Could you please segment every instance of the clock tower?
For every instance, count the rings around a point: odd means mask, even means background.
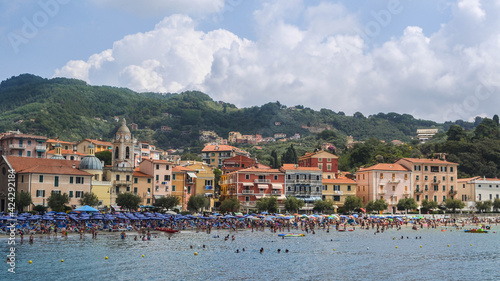
[[[131,169],[134,167],[133,163],[134,159],[133,144],[130,130],[126,125],[126,120],[122,118],[122,124],[115,134],[113,144],[112,161],[112,165],[113,169],[127,168]]]

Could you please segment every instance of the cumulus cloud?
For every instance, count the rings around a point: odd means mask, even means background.
[[[265,4],[253,14],[257,38],[251,42],[223,29],[206,32],[199,31],[193,18],[183,15],[173,15],[165,18],[151,31],[129,35],[114,43],[112,48],[92,56],[86,61],[71,61],[56,71],[55,76],[75,77],[93,83],[128,87],[137,91],[174,92],[197,89],[206,92],[214,99],[233,103],[240,107],[258,105],[277,100],[289,106],[300,104],[317,109],[327,108],[352,114],[357,111],[367,114],[392,111],[412,114],[417,117],[439,121],[466,119],[487,112],[495,113],[499,97],[495,94],[500,88],[500,55],[497,51],[500,46],[500,6],[493,2],[481,2],[477,0],[461,0],[452,6],[453,18],[436,32],[426,36],[419,26],[407,26],[402,35],[377,46],[371,46],[364,36],[354,31],[364,29],[360,20],[342,5],[323,2],[313,6],[305,6],[303,1],[278,1]]]

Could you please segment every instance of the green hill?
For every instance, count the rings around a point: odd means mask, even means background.
[[[207,94],[194,91],[177,94],[139,93],[123,88],[104,86],[91,86],[80,80],[63,78],[45,79],[31,74],[23,74],[3,81],[0,85],[0,132],[18,129],[23,132],[44,135],[51,138],[56,137],[66,140],[79,140],[83,138],[98,138],[109,139],[118,125],[112,117],[127,118],[127,123],[136,123],[140,128],[132,133],[140,138],[155,142],[162,148],[181,147],[200,147],[198,139],[200,130],[212,130],[225,139],[230,131],[238,131],[244,134],[260,134],[264,137],[272,136],[276,133],[284,133],[291,136],[298,132],[303,137],[328,128],[342,138],[352,135],[356,141],[372,138],[388,141],[394,140],[409,141],[416,133],[417,128],[437,128],[444,132],[451,125],[416,119],[407,114],[385,113],[365,117],[360,113],[349,116],[326,109],[316,111],[299,105],[289,109],[278,102],[247,108],[237,108],[230,103],[213,101]],[[162,126],[171,127],[170,131],[161,131]]]

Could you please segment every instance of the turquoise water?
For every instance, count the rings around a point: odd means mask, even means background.
[[[9,267],[5,262],[1,269],[0,280],[212,280],[428,280],[500,280],[500,233],[500,226],[493,226],[489,234],[466,233],[449,228],[445,233],[440,228],[414,231],[409,228],[388,231],[374,235],[374,231],[357,229],[353,232],[317,231],[315,235],[282,239],[267,230],[263,232],[239,231],[235,233],[227,231],[213,231],[211,235],[192,231],[171,235],[160,233],[158,238],[148,241],[134,241],[132,232],[126,240],[120,240],[118,235],[101,236],[95,241],[89,235],[81,241],[78,235],[67,238],[36,238],[34,244],[25,243],[16,245],[16,274],[6,272]],[[6,258],[8,247],[6,239],[0,239],[0,249]],[[224,241],[223,237],[229,233],[235,236],[235,241]],[[221,238],[211,238],[217,232]],[[258,253],[262,246],[264,253]],[[423,239],[414,239],[419,235]]]

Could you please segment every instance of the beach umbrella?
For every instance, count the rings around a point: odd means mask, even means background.
[[[74,211],[91,212],[98,212],[98,210],[90,206],[86,205],[84,206],[83,206],[73,210]]]
[[[268,212],[264,211],[260,213],[263,215],[268,215]]]

